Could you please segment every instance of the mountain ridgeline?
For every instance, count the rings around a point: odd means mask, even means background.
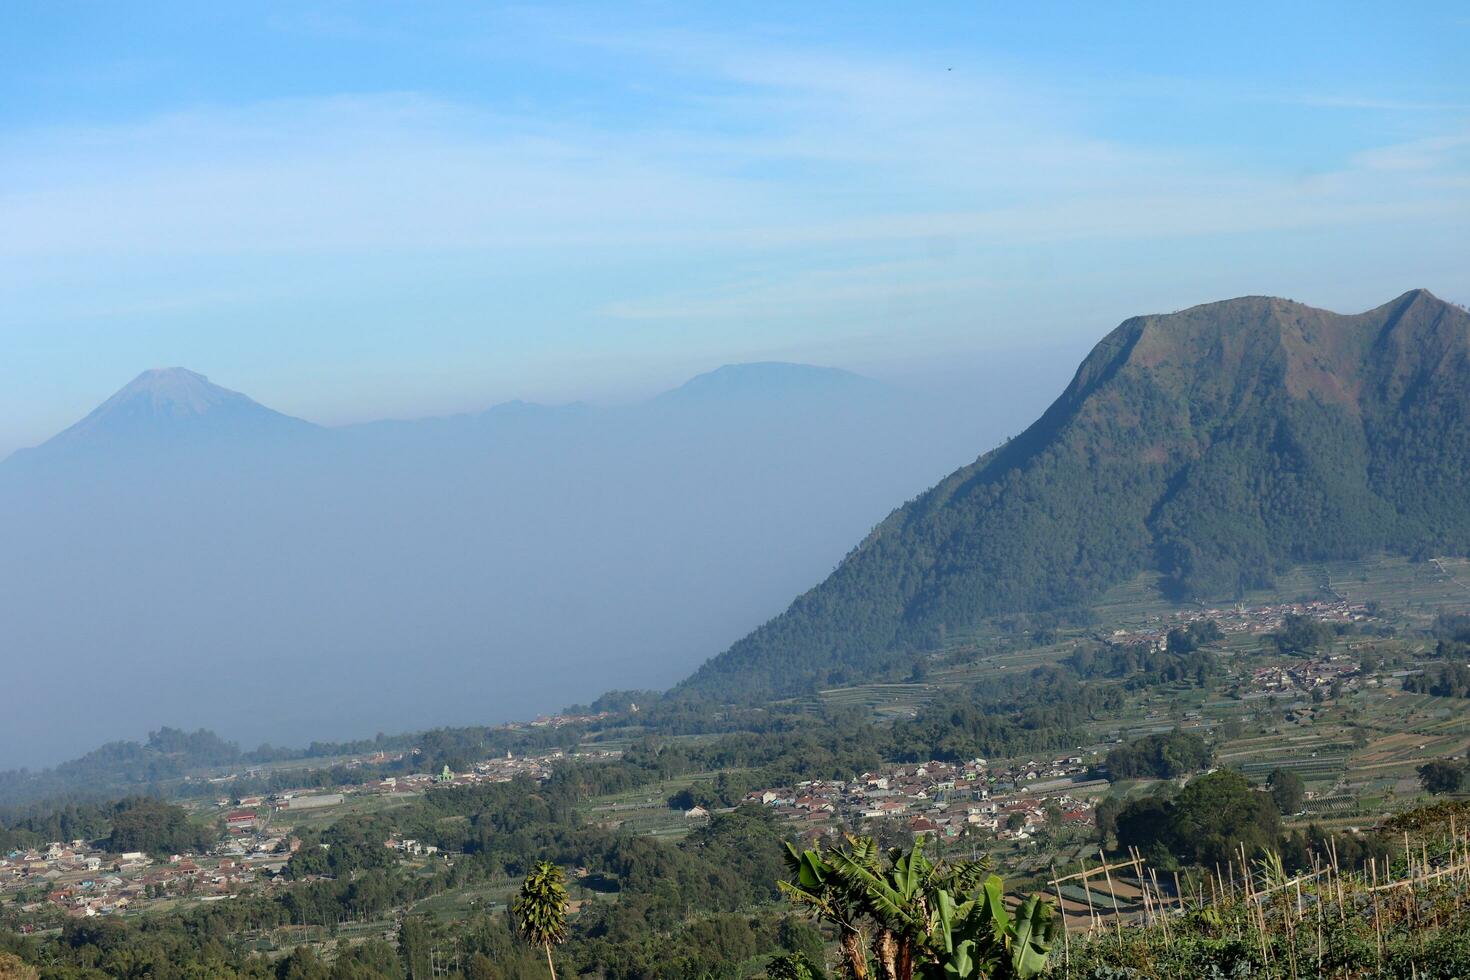
[[[1174,597],[1228,599],[1301,561],[1349,558],[1382,551],[1415,555],[1466,553],[1470,539],[1470,314],[1418,289],[1360,315],[1341,315],[1280,299],[1249,297],[1125,321],[1095,347],[1059,399],[1025,432],[951,475],[889,516],[818,586],[702,668],[681,686],[685,692],[732,698],[774,697],[892,672],[910,656],[991,614],[1075,608],[1140,572],[1156,571]]]

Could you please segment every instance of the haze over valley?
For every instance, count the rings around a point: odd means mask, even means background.
[[[980,370],[969,388],[885,384],[842,370],[779,362],[720,367],[648,400],[614,407],[505,403],[471,415],[326,428],[276,412],[184,368],[149,369],[48,443],[0,462],[0,608],[0,644],[25,662],[64,664],[69,692],[63,708],[24,698],[0,715],[0,766],[51,764],[112,738],[136,737],[160,724],[209,727],[247,744],[295,744],[460,723],[485,723],[530,717],[615,688],[666,687],[785,606],[791,595],[815,583],[889,510],[1020,427],[1046,396]]]

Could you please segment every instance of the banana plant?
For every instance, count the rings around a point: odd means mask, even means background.
[[[950,866],[929,861],[918,842],[907,852],[896,848],[883,855],[873,839],[848,836],[844,846],[801,852],[787,844],[787,860],[795,880],[780,883],[781,890],[797,905],[837,927],[847,975],[854,980],[866,980],[872,966],[883,980],[988,980],[1026,980],[1045,970],[1053,929],[1051,907],[1035,897],[1024,903],[1013,917],[1005,907],[1002,880],[988,873],[986,862],[963,862]],[[873,926],[871,965],[864,948],[864,923]]]
[[[930,861],[924,853],[921,839],[909,850],[891,849],[882,861],[876,845],[869,839],[862,839],[845,851],[835,852],[829,860],[859,898],[860,907],[875,922],[876,932],[872,946],[879,971],[884,980],[910,980],[921,963],[930,958],[931,938],[939,911],[939,895],[972,891],[982,878],[988,866],[983,862],[961,862],[951,866]]]
[[[786,843],[786,860],[795,880],[777,882],[783,894],[795,905],[815,917],[830,923],[836,928],[846,976],[851,980],[867,980],[870,966],[868,961],[863,922],[864,912],[858,897],[830,863],[816,850],[798,851],[792,844]],[[850,838],[849,847],[872,842]]]
[[[923,970],[923,980],[1027,980],[1045,971],[1055,928],[1051,906],[1035,896],[1022,903],[1013,917],[1005,907],[1002,880],[992,874],[975,898],[959,904],[947,893],[938,896],[939,914],[932,937],[934,958]]]

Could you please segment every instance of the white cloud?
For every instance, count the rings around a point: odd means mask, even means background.
[[[1386,171],[1415,172],[1424,174],[1454,172],[1462,176],[1470,171],[1470,131],[1426,138],[1367,150],[1354,155],[1353,162],[1355,166],[1364,170],[1378,172]]]
[[[1135,144],[1105,135],[1084,104],[1023,78],[949,70],[941,55],[928,64],[658,33],[596,42],[661,64],[684,80],[679,93],[638,121],[591,122],[402,93],[356,95],[197,109],[118,125],[17,131],[0,136],[0,252],[13,262],[211,254],[431,254],[455,250],[647,252],[653,261],[668,248],[742,254],[767,264],[753,293],[739,272],[704,292],[670,285],[659,296],[607,298],[603,311],[619,317],[700,316],[759,311],[761,294],[806,308],[863,302],[873,292],[942,290],[969,279],[945,269],[893,267],[881,282],[864,281],[865,269],[894,255],[867,255],[829,272],[837,246],[892,248],[932,238],[984,247],[1092,240],[1126,241],[1454,218],[1465,214],[1466,136],[1436,135],[1324,162],[1315,176],[1225,164],[1198,148]]]

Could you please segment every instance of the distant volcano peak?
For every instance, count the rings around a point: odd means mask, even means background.
[[[203,375],[182,367],[169,367],[145,370],[101,405],[97,412],[114,410],[123,405],[140,401],[150,402],[155,409],[167,409],[176,415],[201,415],[216,407],[237,399],[250,400],[245,396],[213,384]]]
[[[46,446],[105,444],[120,446],[141,442],[172,442],[184,437],[207,434],[224,436],[308,429],[310,424],[264,407],[243,394],[214,384],[204,375],[182,367],[146,369],[81,420],[49,441]]]

